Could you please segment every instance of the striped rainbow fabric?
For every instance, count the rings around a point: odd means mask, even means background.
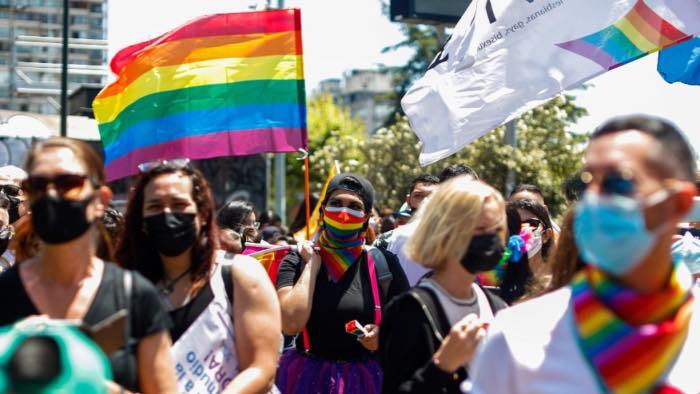
[[[292,9],[211,15],[199,18],[154,39],[127,47],[116,54],[111,63],[112,70],[119,78],[103,89],[92,103],[104,147],[107,176],[111,180],[134,174],[138,164],[152,160],[185,157],[196,159],[224,156],[246,155],[267,152],[291,152],[307,146],[305,92],[301,35],[300,10]]]
[[[645,55],[690,38],[691,36],[679,30],[672,24],[657,14],[642,0],[638,0],[630,11],[623,17],[611,25],[597,32],[578,39],[557,44],[561,48],[571,51],[592,60],[607,70],[615,68],[635,60]]]
[[[575,276],[571,283],[573,311],[579,347],[595,373],[602,392],[623,393],[659,393],[658,388],[664,386],[663,377],[685,343],[694,300],[691,289],[693,284],[691,276],[683,264],[678,264],[674,270],[669,285],[661,292],[649,294],[639,294],[616,283],[599,270],[589,267]]]

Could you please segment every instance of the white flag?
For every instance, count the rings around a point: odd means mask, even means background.
[[[421,165],[428,165],[449,156],[486,133],[527,111],[545,102],[558,94],[602,73],[637,59],[645,55],[689,38],[700,31],[700,0],[474,0],[456,26],[453,34],[424,76],[412,86],[402,100],[402,105],[414,130],[423,143],[423,150],[420,156]]]

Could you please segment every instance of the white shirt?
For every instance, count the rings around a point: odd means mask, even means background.
[[[407,257],[403,249],[408,239],[412,236],[416,229],[418,224],[418,219],[411,222],[394,230],[391,235],[387,240],[387,250],[397,256],[407,278],[410,286],[416,285],[421,278],[430,270],[424,267],[413,260]]]
[[[478,286],[472,284],[473,290],[472,297],[465,299],[454,297],[445,290],[436,282],[428,278],[422,281],[419,286],[431,289],[436,294],[450,325],[453,326],[459,321],[469,314],[473,313],[478,316],[480,310],[489,309],[488,304],[483,305],[478,302],[477,295]]]
[[[490,328],[487,339],[480,347],[470,370],[473,385],[472,393],[548,393],[587,394],[600,392],[595,376],[580,350],[574,332],[574,318],[570,307],[571,289],[567,287],[501,311]],[[700,381],[697,370],[700,360],[700,293],[696,287],[694,292],[696,299],[690,323],[689,335],[677,359],[663,381],[686,393],[700,393]]]

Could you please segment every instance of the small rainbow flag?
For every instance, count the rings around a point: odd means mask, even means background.
[[[353,320],[346,323],[345,328],[346,332],[355,336],[361,338],[367,335],[368,335],[368,333],[360,323],[357,320]]]
[[[292,247],[287,245],[270,245],[250,243],[246,243],[245,249],[241,254],[255,258],[261,263],[267,272],[273,284],[276,284],[277,275],[280,265],[285,256],[291,251]]]
[[[585,57],[597,63],[605,69],[610,70],[635,60],[648,54],[690,38],[691,36],[679,30],[652,10],[643,0],[638,0],[633,7],[627,14],[612,25],[597,32],[578,39],[557,44],[560,47]]]
[[[307,146],[306,113],[300,15],[300,10],[291,9],[204,16],[154,39],[127,47],[115,55],[110,67],[119,79],[103,89],[92,103],[105,152],[105,166],[109,180],[135,174],[138,164],[152,160],[184,157],[199,159],[221,156],[247,155],[265,152],[291,152]]]

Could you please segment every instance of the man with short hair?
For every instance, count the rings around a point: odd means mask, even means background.
[[[694,301],[691,277],[685,266],[672,260],[671,246],[678,222],[690,211],[696,191],[694,180],[695,163],[687,141],[675,127],[663,120],[641,116],[630,116],[611,120],[593,133],[584,158],[585,169],[581,179],[586,183],[586,190],[575,212],[574,235],[582,257],[588,264],[566,287],[503,311],[489,329],[488,336],[472,365],[473,393],[584,393],[605,392],[654,393],[700,393],[700,381],[697,377],[698,353],[700,346],[700,303]]]
[[[403,247],[408,239],[412,236],[417,226],[418,219],[414,219],[413,221],[405,225],[387,233],[386,236],[378,238],[374,245],[385,249],[395,254],[399,259],[401,265],[411,286],[417,284],[425,275],[429,270],[406,256],[403,250]],[[452,165],[447,167],[441,171],[440,177],[436,177],[424,174],[414,180],[407,196],[407,203],[409,203],[411,194],[416,190],[423,190],[421,197],[412,201],[420,203],[414,209],[415,212],[428,195],[437,188],[439,184],[454,177],[461,175],[471,176],[474,180],[479,178],[471,167],[459,164],[461,165]],[[426,185],[431,184],[422,189],[418,189],[413,185]],[[424,192],[429,190],[429,194]]]
[[[448,180],[457,176],[466,175],[470,177],[474,180],[479,180],[477,172],[469,166],[464,164],[454,164],[446,167],[442,170],[438,176],[440,184]]]
[[[440,182],[438,178],[430,174],[424,173],[417,177],[412,181],[407,195],[405,201],[413,214],[419,207],[422,203],[438,186]]]

